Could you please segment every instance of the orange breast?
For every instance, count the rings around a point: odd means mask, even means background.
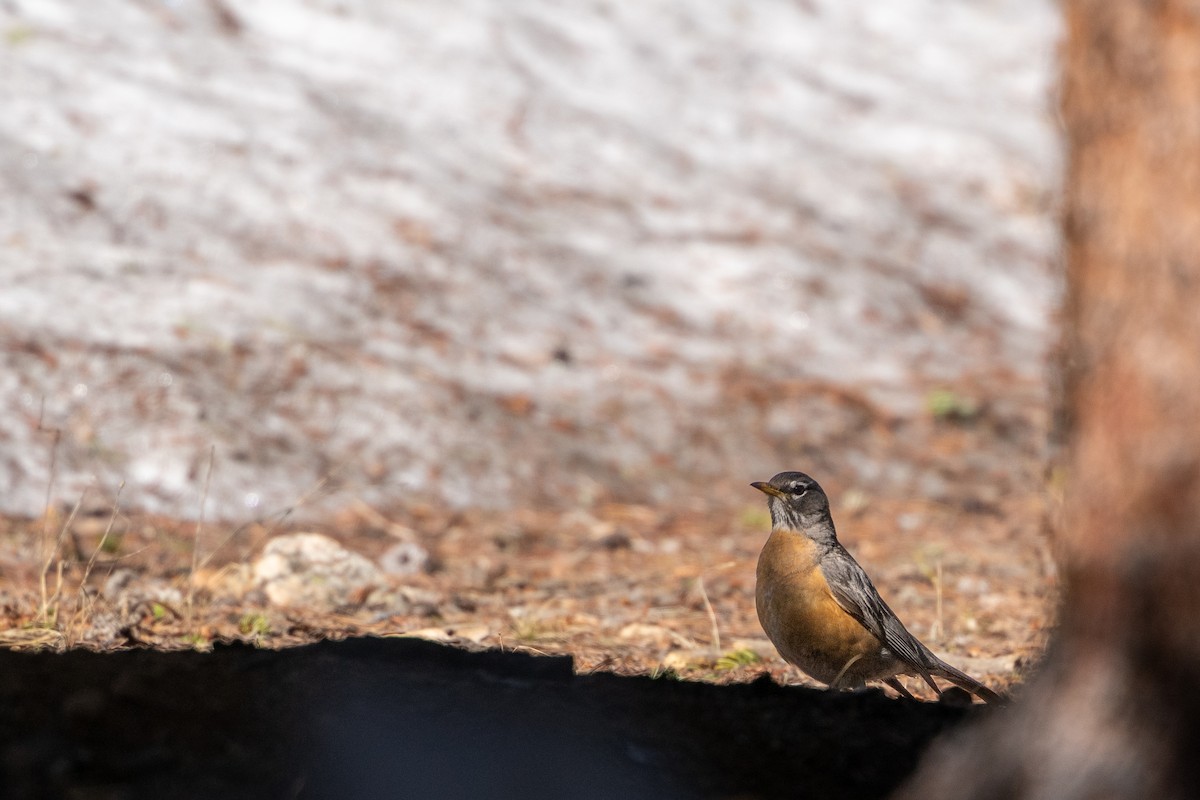
[[[841,675],[838,685],[842,687],[856,686],[888,670],[889,659],[882,657],[880,641],[838,605],[817,562],[817,549],[811,540],[798,532],[774,530],[760,554],[757,571],[756,605],[760,623],[783,658],[823,683],[831,683]]]

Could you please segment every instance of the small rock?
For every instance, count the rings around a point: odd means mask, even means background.
[[[384,582],[383,572],[368,558],[348,550],[329,537],[314,533],[300,533],[276,537],[268,542],[253,569],[255,578],[260,584],[270,603],[279,606],[332,610],[347,606],[360,605],[374,588]]]
[[[379,564],[383,571],[391,575],[404,576],[418,574],[425,570],[429,560],[429,554],[427,550],[415,542],[406,541],[398,543],[387,550],[378,558]]]

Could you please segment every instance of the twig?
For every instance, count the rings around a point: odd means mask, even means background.
[[[943,563],[940,557],[936,563],[935,591],[936,601],[936,615],[932,639],[941,642],[944,636],[943,613]]]
[[[49,624],[49,615],[50,599],[47,592],[46,576],[50,567],[60,550],[67,531],[73,522],[90,488],[90,485],[85,487],[64,523],[60,529],[54,548],[45,558],[39,579],[42,598],[42,605],[39,616],[40,622],[44,624]],[[62,577],[62,564],[60,560],[54,600],[56,602],[61,591]]]
[[[298,508],[302,507],[308,500],[319,492],[349,461],[349,459],[334,468],[321,478],[311,487],[295,502],[282,511],[273,513],[278,514],[278,518],[268,530],[265,537],[270,538]],[[209,562],[222,548],[243,531],[252,525],[263,520],[270,518],[273,514],[264,514],[255,520],[243,524],[235,528],[216,545],[199,563],[197,568],[202,569],[207,566]]]
[[[186,603],[186,626],[190,631],[193,621],[193,604],[195,589],[195,578],[200,565],[199,556],[199,546],[204,520],[206,506],[215,457],[215,445],[211,445],[203,490],[197,522],[193,540],[192,561],[188,579],[188,589]]]
[[[296,510],[306,504],[310,499],[321,491],[324,487],[349,461],[348,459],[332,469],[323,476],[294,503],[282,512],[273,527],[268,532],[269,536],[281,527]]]
[[[109,521],[100,539],[92,553],[85,567],[77,592],[76,612],[72,624],[79,620],[84,611],[83,607],[86,596],[86,584],[94,567],[98,555],[103,549],[112,531],[119,512],[119,499],[126,482],[122,481],[117,488]]]
[[[711,627],[711,640],[714,650],[715,656],[719,657],[721,653],[721,647],[719,629],[717,617],[707,595],[704,583],[703,576],[697,576],[696,583],[697,587],[704,606],[709,618]]]
[[[38,432],[50,432],[52,436],[50,455],[50,465],[43,510],[43,517],[41,535],[39,543],[39,560],[47,559],[47,542],[49,535],[49,530],[51,510],[51,500],[56,477],[57,459],[57,452],[61,438],[61,429],[44,427],[45,397],[41,397],[37,427]],[[46,566],[42,571],[40,581],[42,615],[48,610],[48,599],[45,578],[45,574],[49,566],[48,560]]]

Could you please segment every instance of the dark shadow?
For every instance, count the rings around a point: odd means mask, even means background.
[[[754,797],[883,798],[909,774],[934,737],[987,710],[890,699],[877,691],[843,694],[779,686],[767,679],[731,686],[608,675],[575,676],[570,659],[494,651],[472,653],[419,640],[364,638],[273,652],[232,644],[207,653],[138,650],[106,654],[78,651],[61,654],[0,652],[0,791],[7,797],[231,798],[252,797],[372,798],[635,798]]]

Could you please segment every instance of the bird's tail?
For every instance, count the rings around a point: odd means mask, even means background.
[[[927,651],[930,661],[928,668],[931,673],[947,680],[966,691],[978,697],[985,702],[991,704],[1003,703],[1005,698],[967,674],[948,664]]]

